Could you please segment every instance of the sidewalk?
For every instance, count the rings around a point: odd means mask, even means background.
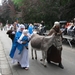
[[[5,53],[4,49],[2,45],[1,40],[0,41],[0,75],[12,75],[12,73],[7,59]]]

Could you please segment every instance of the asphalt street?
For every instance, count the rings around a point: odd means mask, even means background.
[[[32,60],[31,57],[31,51],[29,47],[29,60],[30,66],[28,71],[25,70],[20,68],[20,67],[17,63],[13,64],[11,62],[11,57],[10,59],[9,55],[11,48],[12,43],[11,40],[6,33],[6,31],[0,31],[0,75],[75,75],[75,47],[72,48],[68,45],[63,44],[62,58],[62,62],[64,67],[64,69],[59,68],[57,65],[58,64],[48,64],[47,62],[47,68],[46,68],[42,65],[40,60],[41,58],[41,53],[39,50],[38,55],[38,59],[36,60]]]

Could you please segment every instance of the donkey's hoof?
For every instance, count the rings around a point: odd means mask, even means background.
[[[32,57],[32,60],[34,60],[34,57]]]
[[[43,59],[40,59],[40,61],[43,61]]]
[[[37,57],[34,58],[37,60]]]
[[[47,67],[47,65],[44,65],[42,62],[41,64],[45,67]]]

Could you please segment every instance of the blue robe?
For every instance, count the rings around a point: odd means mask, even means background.
[[[12,47],[9,55],[12,59],[13,57],[18,44],[17,40],[19,39],[22,33],[23,32],[20,31],[16,32],[14,40],[12,44]]]
[[[25,41],[27,43],[23,44],[18,43],[17,49],[20,51],[19,54],[21,53],[24,47],[28,47],[28,44],[29,40],[27,36],[24,36],[21,41]]]
[[[29,33],[32,34],[33,32],[33,26],[29,26],[28,29]]]

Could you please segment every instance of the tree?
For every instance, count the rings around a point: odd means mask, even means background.
[[[74,16],[75,10],[73,9],[75,9],[74,5],[75,7],[75,0],[13,0],[15,5],[18,6],[18,7],[22,13],[22,22],[41,22],[39,21],[43,20],[46,22],[44,23],[53,24],[54,21],[59,20],[57,21],[62,20],[72,20],[70,19],[74,18],[75,14]]]
[[[3,23],[5,24],[7,21],[8,19],[8,22],[12,23],[13,22],[15,17],[16,17],[16,12],[14,2],[13,4],[12,0],[2,0],[2,7],[1,5],[0,17],[5,21]]]

